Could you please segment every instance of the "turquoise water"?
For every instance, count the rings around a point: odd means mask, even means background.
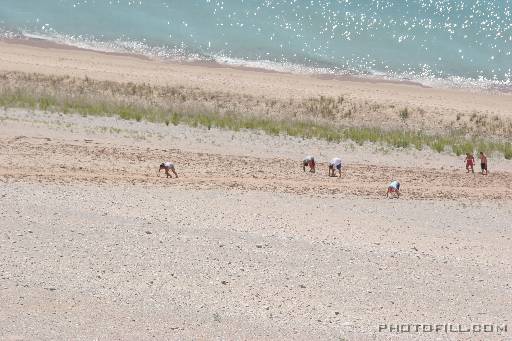
[[[213,60],[224,63],[260,67],[285,71],[360,75],[370,77],[415,80],[428,85],[512,88],[512,0],[483,0],[467,1],[445,0],[330,0],[223,0],[153,0],[43,0],[0,0],[0,34],[9,37],[37,37],[95,49],[143,54],[160,58]]]

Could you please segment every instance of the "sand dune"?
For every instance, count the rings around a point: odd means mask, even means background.
[[[2,112],[0,130],[0,338],[5,340],[60,339],[92,340],[208,339],[391,340],[474,339],[497,340],[510,339],[512,293],[512,230],[512,185],[509,161],[490,159],[491,175],[465,174],[462,158],[425,151],[375,151],[378,146],[357,146],[224,131],[121,121],[113,119],[16,111]],[[381,324],[509,324],[507,333],[392,333],[378,330]],[[325,161],[337,154],[347,161],[341,178],[328,178]],[[164,160],[175,161],[180,178],[171,180],[156,176],[157,165]],[[317,174],[303,173],[300,162],[306,151],[313,151],[321,163]],[[387,182],[396,177],[403,183],[402,199],[383,199]]]
[[[121,120],[113,117],[87,117],[12,109],[0,111],[0,340],[185,340],[210,339],[275,340],[512,340],[512,163],[501,155],[489,155],[490,175],[466,174],[462,157],[427,150],[397,149],[375,144],[334,143],[283,136],[268,136],[256,131],[230,131]],[[339,107],[328,117],[313,117],[351,126],[372,126],[449,133],[464,128],[463,134],[476,133],[499,139],[510,138],[512,94],[424,88],[415,84],[380,82],[286,74],[208,65],[179,64],[81,50],[35,41],[1,41],[0,46],[0,88],[54,89],[93,96],[116,93],[120,99],[133,99],[124,92],[144,83],[163,88],[143,87],[137,95],[148,102],[159,101],[246,113],[289,119],[322,111],[322,105],[334,103],[320,96],[338,98]],[[493,332],[390,332],[379,325],[493,325]],[[345,162],[341,178],[327,177],[327,162],[337,155]],[[173,161],[180,177],[172,180],[156,174],[159,163]],[[387,184],[395,178],[402,182],[402,198],[384,199]],[[301,158],[312,153],[319,163],[316,174],[302,171]],[[408,107],[405,117],[397,112]],[[495,329],[507,325],[507,332]],[[50,75],[46,79],[32,73]]]

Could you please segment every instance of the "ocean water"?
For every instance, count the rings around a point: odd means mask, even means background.
[[[251,0],[0,0],[0,36],[15,38],[28,37],[46,39],[76,46],[101,50],[143,54],[154,58],[216,61],[236,65],[266,68],[281,71],[322,73],[417,81],[427,85],[438,86],[512,89],[512,0]]]

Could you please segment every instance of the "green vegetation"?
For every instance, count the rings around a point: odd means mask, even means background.
[[[401,110],[400,109],[399,115],[402,121],[406,121],[409,116],[409,110],[407,107],[405,108]]]
[[[98,96],[87,96],[57,95],[31,92],[21,89],[9,89],[0,89],[0,107],[7,108],[25,108],[36,110],[96,116],[118,116],[123,119],[139,121],[144,120],[152,122],[177,125],[184,124],[195,127],[200,126],[209,128],[214,127],[237,131],[241,129],[259,130],[271,135],[286,135],[305,138],[315,138],[335,142],[350,140],[361,145],[366,142],[381,143],[400,148],[414,147],[421,150],[425,145],[436,151],[440,152],[451,149],[456,155],[461,155],[467,152],[483,151],[487,153],[500,152],[508,159],[512,159],[512,144],[508,142],[491,141],[480,138],[468,139],[461,135],[430,135],[425,133],[402,130],[391,131],[378,128],[352,127],[341,127],[321,121],[293,120],[277,119],[252,115],[239,115],[232,113],[222,114],[216,111],[212,111],[185,109],[180,110],[160,104],[148,104],[144,105],[130,102],[126,100],[115,99]],[[328,111],[325,106],[322,110],[329,116]],[[331,107],[336,102],[328,102]],[[344,99],[340,98],[337,102],[341,103]]]

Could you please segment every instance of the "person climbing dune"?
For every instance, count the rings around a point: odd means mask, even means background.
[[[333,158],[329,163],[329,176],[334,177],[336,176],[336,171],[337,169],[339,173],[339,177],[341,177],[342,160],[339,158]]]
[[[394,193],[398,199],[400,196],[400,182],[396,180],[393,180],[388,186],[386,196],[387,197]]]
[[[308,156],[304,158],[303,163],[303,169],[304,173],[306,170],[306,166],[308,166],[310,172],[314,173],[315,171],[316,164],[313,156]]]
[[[178,177],[178,175],[175,169],[175,168],[174,164],[168,161],[161,164],[160,163],[159,172],[158,171],[159,175],[161,171],[164,170],[167,178],[171,177],[172,179],[172,175],[168,172],[170,171],[174,174],[177,179]]]

